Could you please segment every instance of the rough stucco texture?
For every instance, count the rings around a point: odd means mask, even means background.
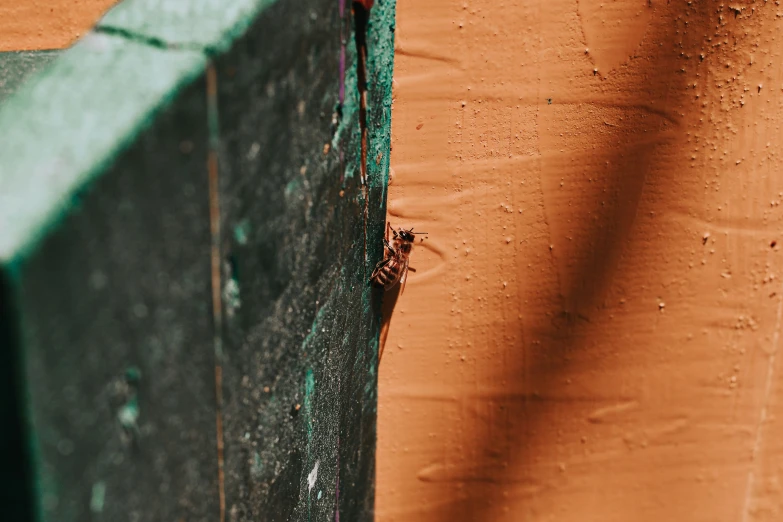
[[[93,26],[103,13],[119,0],[53,0],[41,1],[19,0],[0,0],[0,51],[56,49],[67,47]]]
[[[783,425],[783,371],[778,351],[783,307],[780,150],[783,104],[779,9],[771,2],[742,3],[628,0],[398,1],[389,220],[429,232],[429,238],[413,251],[411,264],[417,268],[393,313],[380,371],[377,521],[514,521],[771,521],[783,518]]]

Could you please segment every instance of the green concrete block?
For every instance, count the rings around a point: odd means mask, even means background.
[[[371,520],[373,516],[377,357],[381,294],[368,285],[368,276],[382,252],[389,151],[394,2],[376,2],[367,23],[354,24],[349,4],[332,0],[209,2],[127,0],[106,15],[94,32],[28,81],[0,107],[0,307],[0,411],[9,426],[0,437],[0,453],[12,463],[0,474],[10,520],[72,521],[93,520]],[[360,109],[357,44],[368,43],[366,122]],[[367,127],[367,184],[360,183],[361,127]],[[354,38],[354,27],[367,30],[366,38]]]

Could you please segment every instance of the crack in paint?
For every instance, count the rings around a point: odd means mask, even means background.
[[[201,51],[203,50],[202,46],[174,44],[170,44],[164,40],[159,38],[143,35],[124,28],[107,25],[102,25],[94,28],[93,31],[96,33],[114,36],[162,50],[174,50],[183,49]]]
[[[367,173],[367,151],[368,143],[367,120],[367,100],[368,96],[367,89],[368,85],[367,64],[368,51],[367,44],[367,36],[369,17],[369,7],[358,1],[354,1],[351,6],[354,19],[354,33],[357,58],[357,91],[359,95],[359,117],[361,150],[360,155],[360,182],[363,188],[364,202],[363,218],[364,224],[364,240],[365,280],[368,261],[367,234],[367,226],[369,218],[369,197]]]
[[[369,18],[369,11],[362,2],[355,1],[352,5],[355,27],[354,33],[357,56],[357,87],[360,103],[359,120],[361,135],[361,157],[360,168],[362,185],[367,185],[367,95],[368,78],[367,69],[367,59],[368,55],[367,42],[367,34]]]

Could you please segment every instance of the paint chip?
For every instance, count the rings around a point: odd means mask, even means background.
[[[240,245],[246,245],[249,239],[250,225],[249,221],[246,219],[241,219],[235,226],[233,231],[235,241]]]
[[[120,408],[117,414],[118,420],[123,428],[130,429],[136,426],[139,416],[139,411],[137,401],[133,398]]]
[[[310,493],[316,482],[317,478],[319,465],[320,461],[317,460],[312,470],[308,476],[308,494]]]
[[[233,278],[229,278],[224,286],[223,293],[223,297],[226,307],[226,312],[229,317],[233,316],[237,309],[241,308],[240,290],[238,282]]]
[[[251,161],[255,159],[260,151],[260,144],[256,142],[254,142],[251,146],[247,153],[246,158]]]
[[[263,475],[264,466],[260,456],[258,452],[254,452],[253,459],[250,470],[252,477],[258,479]]]
[[[90,508],[91,512],[96,513],[100,513],[103,511],[105,502],[106,485],[103,481],[93,484],[90,502]]]

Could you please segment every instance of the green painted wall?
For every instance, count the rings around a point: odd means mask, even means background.
[[[368,520],[372,518],[379,316],[380,295],[366,281],[381,252],[388,170],[394,2],[376,2],[368,24],[367,185],[360,184],[361,137],[356,51],[351,7],[335,0],[208,2],[129,0],[108,13],[95,30],[0,105],[0,194],[0,340],[6,389],[0,406],[10,428],[0,440],[0,452],[16,458],[3,480],[17,520],[75,521],[92,520]]]

